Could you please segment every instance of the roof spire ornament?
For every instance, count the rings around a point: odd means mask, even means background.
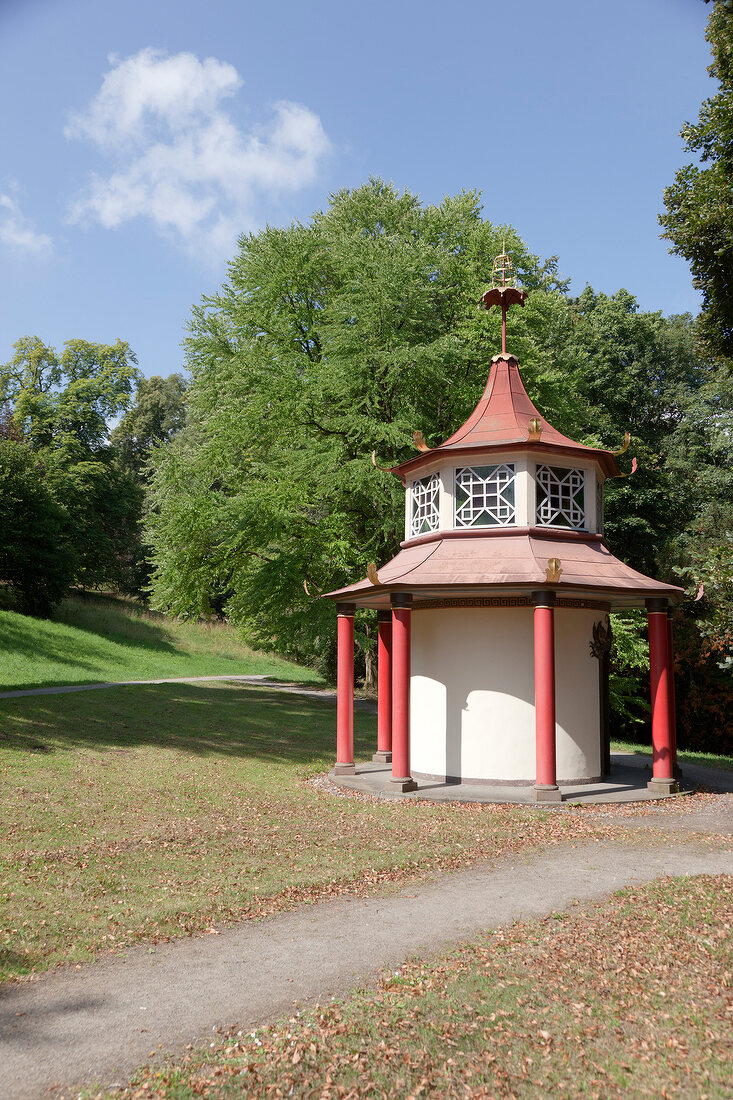
[[[480,300],[480,305],[488,311],[493,305],[500,305],[502,314],[502,354],[507,355],[506,340],[506,312],[514,303],[523,306],[528,293],[524,290],[517,288],[514,267],[510,254],[506,250],[506,242],[504,237],[502,244],[502,253],[495,258],[491,276],[491,289],[484,293]]]

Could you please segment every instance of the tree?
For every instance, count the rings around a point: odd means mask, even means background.
[[[69,518],[75,563],[74,581],[87,585],[124,582],[126,560],[130,558],[130,542],[137,536],[142,506],[142,490],[137,477],[119,464],[108,440],[107,423],[126,409],[135,383],[140,378],[135,356],[126,343],[119,340],[110,346],[77,339],[66,342],[61,355],[33,335],[17,340],[11,361],[0,367],[0,401],[12,410],[12,420],[44,471],[44,487]]]
[[[708,22],[706,37],[712,48],[713,62],[708,70],[719,86],[717,93],[703,103],[696,123],[684,125],[681,131],[686,151],[699,157],[700,164],[687,164],[676,173],[675,182],[664,193],[666,213],[660,217],[664,237],[672,242],[672,251],[684,257],[690,264],[694,286],[702,291],[703,306],[699,321],[701,335],[714,354],[729,359],[733,356],[733,0],[715,0]]]
[[[158,376],[138,380],[134,402],[111,433],[110,439],[123,464],[141,474],[146,467],[154,447],[171,440],[185,425],[186,414],[185,405],[186,381],[181,374],[172,374],[165,378]]]
[[[555,425],[586,442],[619,445],[626,429],[644,431],[658,422],[653,410],[641,417],[639,393],[652,377],[665,402],[657,411],[675,407],[670,391],[693,370],[680,325],[640,313],[628,293],[614,300],[588,293],[571,303],[553,261],[542,264],[513,232],[483,221],[477,195],[468,192],[426,208],[410,193],[373,181],[354,191],[342,191],[309,223],[243,237],[224,289],[195,309],[187,349],[193,380],[188,395],[188,425],[171,444],[158,450],[149,500],[154,602],[182,614],[221,611],[240,624],[253,642],[329,665],[333,635],[330,608],[306,594],[340,585],[397,552],[403,511],[403,490],[395,479],[373,469],[371,451],[382,466],[413,454],[412,434],[419,427],[431,443],[447,436],[468,416],[482,389],[499,341],[499,318],[475,308],[505,234],[524,284],[532,290],[524,310],[512,314],[510,346],[520,357],[529,391]],[[600,411],[609,386],[617,387],[630,354],[639,376],[611,414]],[[359,620],[361,651],[370,653],[374,624],[366,613]],[[668,500],[657,492],[652,532],[668,518]],[[657,354],[649,346],[657,337],[667,342]]]
[[[16,596],[20,609],[27,614],[48,615],[66,591],[73,577],[75,557],[71,540],[69,518],[65,511],[54,499],[46,483],[43,468],[29,447],[9,431],[0,432],[0,583],[9,587]]]

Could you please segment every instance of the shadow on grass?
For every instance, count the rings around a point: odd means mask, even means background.
[[[264,762],[305,764],[335,754],[335,705],[332,699],[320,699],[264,689],[189,683],[137,686],[58,695],[0,700],[0,753],[18,751],[44,754],[80,747],[105,751],[123,752],[142,746],[154,746],[200,756],[247,758]],[[356,710],[355,717],[355,751],[358,757],[372,753],[376,744],[376,716]]]

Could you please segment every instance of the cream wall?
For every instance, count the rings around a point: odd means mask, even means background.
[[[412,616],[411,767],[415,774],[497,780],[535,782],[535,757],[533,608],[457,608],[414,611]],[[559,609],[555,611],[557,708],[557,780],[592,778],[600,774],[600,752],[598,664],[588,653],[593,623],[601,617],[600,612]]]

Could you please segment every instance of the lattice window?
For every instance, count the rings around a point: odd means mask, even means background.
[[[488,466],[457,468],[455,475],[455,527],[512,525],[515,521],[515,468],[513,464],[501,464]]]
[[[413,481],[411,497],[412,502],[411,517],[411,537],[437,530],[439,526],[439,493],[440,479],[438,473]]]
[[[584,476],[583,470],[538,466],[536,477],[537,499],[537,523],[542,525],[566,527],[581,529],[585,527]]]

